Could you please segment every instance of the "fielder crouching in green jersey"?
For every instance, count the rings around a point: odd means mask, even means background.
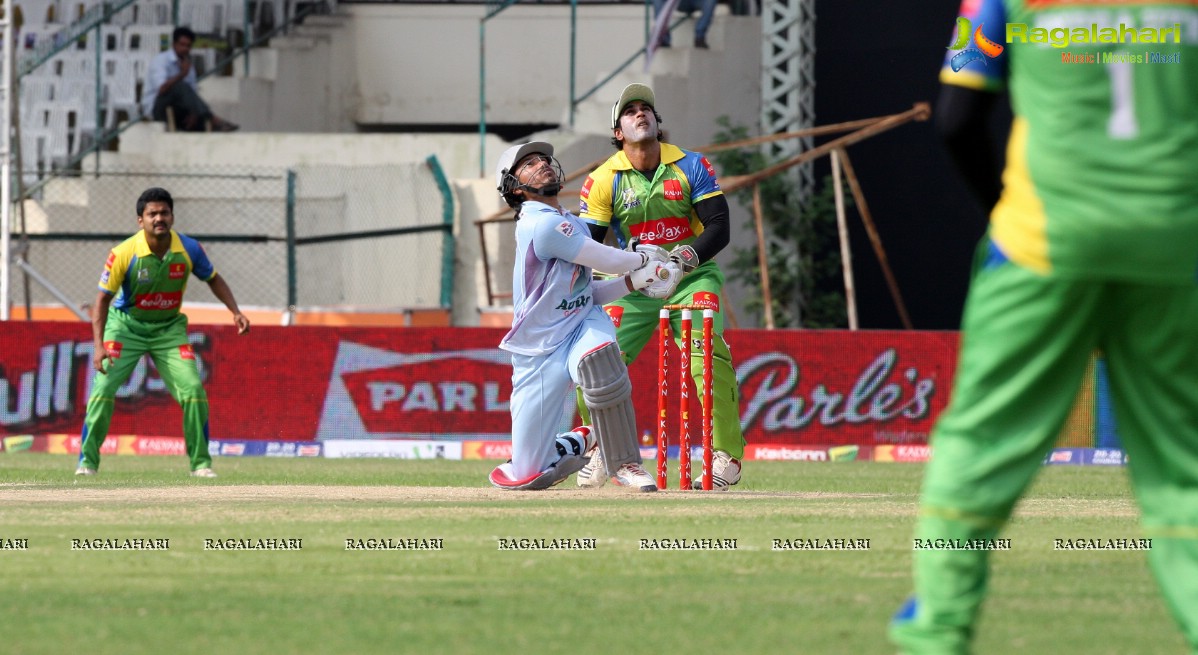
[[[1192,652],[1198,653],[1198,36],[1193,29],[1173,31],[1179,38],[1146,44],[1074,43],[1072,55],[1100,62],[1129,50],[1154,49],[1172,63],[1071,65],[1056,48],[1004,38],[1003,25],[1018,24],[1072,28],[1167,27],[1198,24],[1198,5],[1108,0],[1033,3],[1029,0],[965,0],[958,29],[978,26],[971,45],[966,33],[948,53],[936,125],[974,193],[991,209],[989,230],[978,251],[963,317],[959,361],[950,402],[931,434],[932,457],[923,477],[914,557],[914,594],[890,623],[890,639],[906,654],[968,654],[988,584],[988,551],[918,544],[988,543],[996,537],[1051,450],[1076,397],[1093,353],[1100,350],[1107,362],[1115,415],[1146,537],[1152,540],[1147,560]],[[1000,189],[986,120],[1004,86],[1009,90],[1014,116]],[[1051,632],[1033,635],[1001,652],[1050,649]]]
[[[204,280],[232,313],[239,335],[250,331],[250,322],[240,311],[230,288],[215,270],[198,241],[174,231],[173,198],[162,188],[151,188],[142,193],[136,204],[138,224],[142,230],[111,250],[100,279],[99,290],[92,312],[94,349],[93,366],[96,372],[86,411],[77,476],[95,475],[98,471],[101,448],[110,426],[117,389],[126,381],[143,354],[149,353],[167,389],[182,407],[184,434],[193,477],[214,477],[208,447],[208,402],[187,335],[187,317],[179,311],[190,274]]]
[[[635,291],[604,307],[615,323],[618,343],[627,363],[635,360],[657,329],[661,307],[673,304],[693,305],[714,310],[713,366],[713,490],[726,490],[740,481],[745,441],[740,424],[738,383],[729,348],[723,338],[724,320],[722,293],[725,278],[714,258],[730,241],[729,208],[712,166],[703,155],[664,142],[653,89],[643,84],[629,84],[612,108],[611,125],[616,153],[589,175],[581,189],[579,217],[590,224],[593,239],[602,242],[609,229],[614,229],[617,242],[625,248],[633,238],[643,244],[664,247],[686,274],[671,296],[660,300]],[[596,487],[604,484],[602,463],[597,450],[593,460],[577,474],[579,486]],[[692,347],[691,369],[696,389],[702,389],[702,348]],[[680,313],[672,313],[671,330],[677,343],[680,333]],[[693,488],[701,488],[701,475],[693,476]]]

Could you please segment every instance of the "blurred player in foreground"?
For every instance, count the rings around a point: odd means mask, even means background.
[[[959,363],[951,402],[932,433],[933,456],[924,475],[914,563],[915,593],[890,624],[891,639],[906,653],[967,653],[986,591],[988,568],[987,540],[995,538],[1052,447],[1076,397],[1092,354],[1100,349],[1107,359],[1119,433],[1129,456],[1129,471],[1151,547],[1148,558],[1168,605],[1195,653],[1198,648],[1198,145],[1198,34],[1184,26],[1198,24],[1198,5],[1170,2],[1168,10],[1138,2],[1087,1],[1030,3],[1017,0],[965,0],[961,14],[977,32],[958,39],[940,76],[944,85],[936,120],[977,195],[993,204],[988,233],[979,246],[963,319]],[[1009,139],[1002,191],[984,173],[995,149],[987,138],[986,117],[1003,86],[1009,88],[1015,119]],[[1006,37],[1021,23],[1028,29],[1049,26],[1074,37],[1066,49]],[[1147,42],[1093,42],[1091,26],[1141,35],[1150,27],[1157,37]]]
[[[609,229],[614,229],[617,243],[624,246],[635,238],[641,243],[670,248],[670,258],[681,266],[685,276],[674,293],[666,297],[632,293],[605,308],[616,324],[620,347],[628,363],[635,360],[658,327],[660,309],[667,304],[688,304],[711,308],[715,311],[713,372],[713,489],[726,490],[739,482],[745,442],[740,424],[739,391],[730,351],[723,337],[724,321],[721,298],[725,277],[714,258],[730,241],[729,208],[712,166],[703,155],[665,143],[652,89],[644,84],[630,84],[623,90],[611,111],[612,144],[618,151],[588,176],[581,193],[580,217],[588,223],[592,237],[602,243]],[[599,456],[578,475],[579,486],[595,487],[604,485]],[[691,369],[696,389],[702,389],[703,354],[700,346],[692,346]],[[681,335],[681,315],[675,311],[671,320],[672,335]],[[701,476],[694,476],[694,488],[701,488]]]
[[[187,317],[179,311],[190,274],[208,283],[215,296],[231,311],[239,335],[249,332],[250,322],[240,311],[230,288],[215,270],[198,241],[174,231],[173,198],[164,188],[149,188],[139,196],[136,206],[139,232],[110,251],[99,284],[99,291],[92,310],[94,379],[83,428],[81,451],[76,476],[89,476],[98,473],[101,447],[107,435],[117,390],[127,380],[143,354],[149,353],[164,384],[182,408],[184,434],[192,477],[214,477],[208,447],[208,401],[187,335]]]
[[[657,490],[654,479],[644,470],[640,454],[628,372],[616,342],[614,326],[601,306],[636,289],[665,298],[673,291],[682,275],[679,265],[669,261],[666,251],[651,245],[628,252],[593,242],[581,219],[562,209],[557,198],[564,175],[549,143],[533,142],[511,147],[499,158],[496,176],[498,190],[507,204],[517,210],[515,269],[513,275],[513,326],[499,346],[512,354],[512,459],[496,468],[490,475],[491,484],[502,489],[537,490],[555,486],[589,462],[588,452],[597,446],[607,462],[606,473],[632,489],[648,492]],[[556,436],[554,430],[566,413],[566,401],[577,383],[590,411],[591,424]],[[592,282],[592,270],[628,275]]]

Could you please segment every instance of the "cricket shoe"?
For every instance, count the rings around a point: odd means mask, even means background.
[[[729,487],[738,483],[741,478],[741,466],[740,461],[732,457],[726,452],[717,450],[713,452],[712,463],[712,491],[726,491]],[[702,490],[702,476],[692,480],[692,490]]]
[[[577,473],[577,486],[584,488],[601,488],[606,482],[606,468],[604,460],[599,448],[593,448],[589,462]]]
[[[658,490],[655,479],[646,471],[640,463],[629,463],[620,467],[612,478],[613,483],[642,492],[654,492]]]
[[[76,469],[75,474],[77,476],[94,476],[98,474],[98,470],[84,466],[80,466]]]
[[[214,478],[218,477],[216,473],[210,468],[201,468],[195,470],[191,472],[191,477]]]

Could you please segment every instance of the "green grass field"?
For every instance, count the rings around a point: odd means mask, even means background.
[[[495,462],[218,458],[218,480],[186,478],[184,458],[108,456],[99,478],[75,479],[73,457],[35,454],[0,455],[0,539],[28,539],[28,551],[0,550],[0,653],[45,653],[618,653],[891,653],[883,632],[890,616],[910,590],[911,539],[921,466],[865,463],[747,463],[745,481],[729,494],[634,494],[610,487],[586,492],[567,485],[547,492],[511,493],[490,489],[484,478]],[[1122,469],[1061,467],[1046,469],[1004,536],[1012,538],[1012,551],[995,553],[990,597],[979,630],[977,653],[1184,653],[1184,643],[1159,597],[1142,552],[1053,552],[1053,538],[1139,537],[1136,510]],[[303,539],[300,551],[235,552],[204,550],[204,539]],[[596,539],[594,551],[499,551],[499,539],[541,538]],[[869,538],[868,551],[773,551],[772,539]],[[169,551],[72,551],[71,540],[128,538],[169,539]],[[345,540],[371,538],[443,539],[437,551],[346,551]],[[737,550],[641,551],[640,539],[736,539]]]

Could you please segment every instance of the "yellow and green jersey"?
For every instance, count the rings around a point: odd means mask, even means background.
[[[973,30],[967,41],[958,34],[941,73],[941,82],[982,90],[1009,89],[1015,118],[1008,145],[1003,194],[991,214],[990,237],[1012,261],[1044,274],[1165,282],[1193,281],[1198,273],[1198,0],[1150,1],[1084,0],[964,0],[957,28]]]
[[[189,276],[193,274],[206,282],[216,277],[216,272],[201,245],[196,240],[171,230],[171,248],[160,260],[151,251],[144,232],[139,232],[117,246],[110,252],[99,282],[99,290],[116,295],[111,308],[143,321],[160,322],[171,320],[179,314],[183,296]]]
[[[630,237],[637,237],[640,243],[668,247],[690,244],[703,232],[703,226],[693,208],[696,202],[722,194],[713,166],[700,154],[662,142],[660,164],[651,178],[635,170],[623,151],[617,152],[588,176],[581,191],[579,217],[588,223],[614,228],[619,247],[625,247]]]

